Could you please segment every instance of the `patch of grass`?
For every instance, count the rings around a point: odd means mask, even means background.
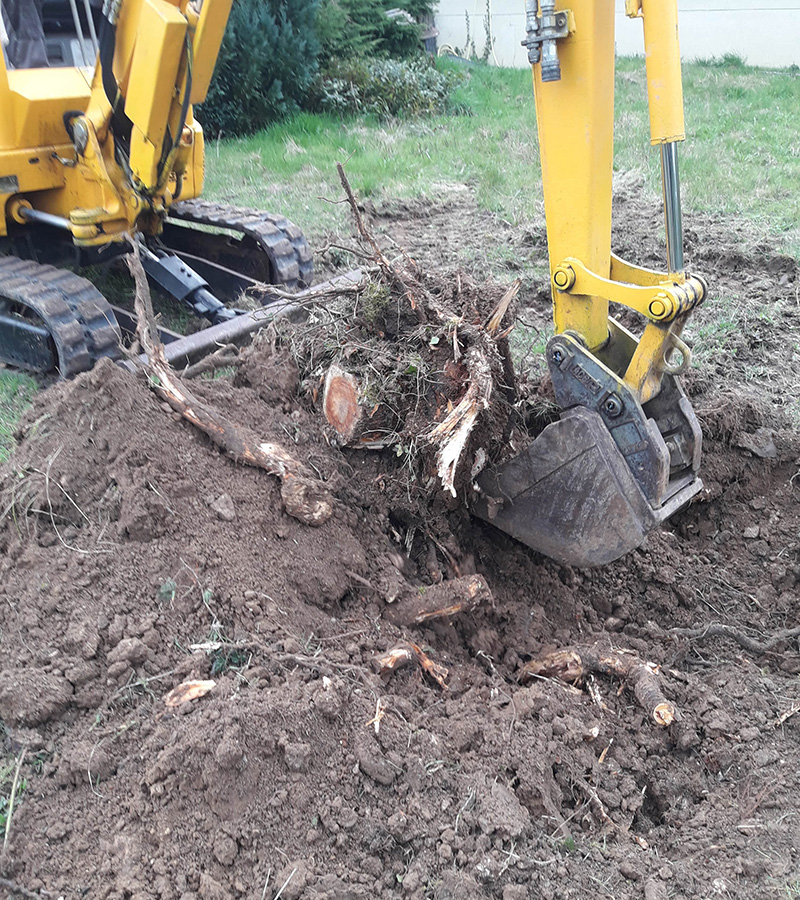
[[[436,116],[425,120],[380,122],[369,118],[341,120],[325,115],[302,114],[248,139],[208,143],[207,196],[282,211],[297,222],[313,238],[349,226],[347,209],[332,202],[342,197],[334,164],[345,161],[353,189],[362,197],[437,198],[447,184],[466,183],[474,188],[479,204],[516,226],[541,212],[541,189],[530,71],[473,66],[454,96],[454,107],[469,114]],[[689,220],[692,209],[747,217],[765,234],[778,235],[783,250],[800,253],[800,136],[796,124],[796,110],[800,104],[800,79],[789,70],[776,72],[746,66],[732,56],[683,66],[687,140],[680,149],[683,196]],[[660,194],[660,155],[650,144],[644,61],[640,58],[618,59],[615,140],[617,171],[640,171],[653,198]]]
[[[800,135],[795,112],[800,104],[800,79],[790,71],[773,71],[746,66],[732,56],[721,60],[683,65],[687,139],[679,150],[683,199],[689,224],[691,210],[745,217],[753,223],[755,235],[777,239],[777,249],[800,255]],[[644,64],[640,59],[620,59],[617,79],[616,168],[622,171],[639,170],[644,174],[647,186],[654,195],[660,194],[660,166],[658,152],[650,147]]]
[[[456,90],[453,100],[455,107],[470,110],[471,115],[442,115],[420,120],[393,120],[385,123],[368,117],[341,120],[328,115],[301,114],[251,138],[209,144],[206,196],[279,210],[298,222],[311,237],[349,227],[348,211],[340,205],[324,201],[342,198],[334,164],[344,161],[353,189],[362,197],[436,198],[444,184],[463,183],[472,184],[482,204],[512,218],[524,212],[521,193],[537,166],[534,110],[530,74],[518,70],[472,67],[468,81]],[[534,180],[530,202],[535,204],[538,194]],[[523,169],[528,170],[523,181],[516,180]]]
[[[31,403],[34,394],[37,388],[37,383],[33,378],[23,373],[8,371],[0,371],[0,463],[9,458],[13,448],[13,436],[18,420]]]
[[[223,674],[229,670],[241,671],[248,666],[253,655],[246,650],[234,648],[228,648],[224,646],[212,654],[211,675],[212,678]]]

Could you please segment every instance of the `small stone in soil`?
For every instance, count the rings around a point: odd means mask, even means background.
[[[229,494],[224,493],[211,503],[212,509],[220,520],[229,522],[234,520],[235,516],[235,507],[232,499]]]

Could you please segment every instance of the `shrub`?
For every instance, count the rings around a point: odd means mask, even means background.
[[[325,65],[339,60],[365,56],[395,57],[406,58],[419,52],[419,28],[402,17],[388,18],[385,13],[390,8],[401,7],[419,21],[432,13],[436,4],[435,0],[322,0],[317,21],[317,32],[321,47],[321,63]]]
[[[361,113],[371,113],[381,117],[435,114],[447,111],[452,90],[464,77],[463,72],[452,70],[441,72],[425,56],[406,61],[390,59],[352,60],[331,66],[317,86],[317,105],[321,110],[342,115]]]
[[[198,118],[208,133],[245,134],[262,129],[272,122],[299,110],[304,104],[318,71],[319,44],[316,37],[315,26],[320,0],[235,0],[206,102],[198,110]]]

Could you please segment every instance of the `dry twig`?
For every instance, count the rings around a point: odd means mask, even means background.
[[[396,285],[407,299],[419,322],[423,324],[427,319],[424,309],[418,298],[421,288],[414,277],[407,274],[401,274],[398,270],[386,257],[375,239],[365,226],[359,210],[357,202],[341,163],[337,163],[337,170],[342,186],[351,209],[358,232],[364,242],[371,248],[373,257],[387,281]]]
[[[239,348],[234,344],[225,344],[213,353],[194,364],[186,367],[181,373],[182,379],[189,379],[224,368],[241,366],[245,360],[239,353]]]
[[[16,763],[8,805],[2,853],[5,856],[10,835],[12,819],[21,768],[27,752],[27,745],[22,748],[19,754]]]

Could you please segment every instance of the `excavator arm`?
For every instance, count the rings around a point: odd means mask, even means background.
[[[10,201],[7,214],[20,225],[37,218],[37,212],[65,218],[77,246],[101,246],[124,232],[159,233],[166,212],[177,199],[198,197],[203,187],[203,135],[192,115],[192,105],[205,99],[233,0],[104,0],[97,36],[98,56],[88,95],[77,107],[63,109],[60,115],[75,158],[71,159],[61,147],[55,155],[60,184],[49,195],[40,190],[35,206],[23,196]],[[31,123],[52,118],[58,96],[48,96],[39,111],[30,88],[50,78],[46,68],[7,73],[19,86]],[[18,134],[12,139],[15,146],[25,145],[25,134]]]
[[[612,253],[611,240],[614,101],[614,3],[601,0],[528,0],[526,45],[533,71],[556,336],[548,342],[547,359],[561,418],[542,433],[522,455],[485,474],[478,484],[477,513],[528,545],[566,563],[591,566],[610,562],[642,543],[646,534],[692,498],[703,487],[698,475],[702,440],[700,428],[679,379],[690,363],[690,351],[680,337],[687,318],[706,295],[705,281],[684,271],[676,143],[685,139],[676,0],[626,0],[626,13],[643,21],[651,137],[661,156],[667,248],[667,270],[660,273],[629,264]],[[644,323],[639,337],[608,316],[611,302],[638,313]]]
[[[158,231],[164,211],[175,199],[198,196],[202,188],[202,132],[191,116],[192,105],[205,99],[233,0],[105,0],[98,36],[98,59],[86,113],[64,117],[78,154],[109,192],[118,194],[118,203],[101,211],[73,209],[71,219],[87,232],[76,236],[83,242],[102,241],[109,230],[139,230],[147,234]]]

